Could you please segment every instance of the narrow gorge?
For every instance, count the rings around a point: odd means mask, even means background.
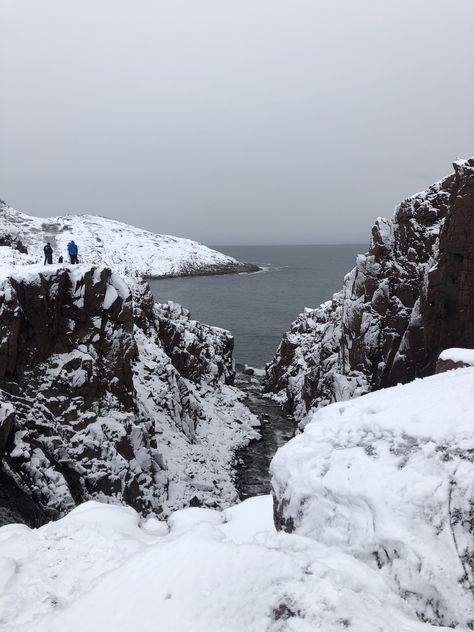
[[[377,219],[368,254],[359,256],[341,291],[317,309],[306,309],[287,331],[266,370],[235,365],[233,336],[228,330],[194,321],[189,310],[174,302],[162,302],[142,277],[150,262],[134,271],[131,249],[117,272],[103,241],[93,238],[98,225],[112,233],[116,227],[103,218],[59,219],[53,223],[58,243],[67,239],[70,222],[80,226],[85,243],[94,244],[95,263],[43,266],[38,263],[37,225],[5,206],[0,251],[0,527],[0,624],[11,632],[115,629],[120,632],[155,626],[157,613],[167,629],[229,629],[229,608],[234,629],[279,632],[294,630],[413,632],[474,629],[473,424],[474,337],[474,160],[457,161],[454,174],[400,204],[392,220]],[[183,245],[184,255],[175,262],[177,240],[168,236],[150,237],[120,225],[117,238],[146,242],[146,252],[156,248],[154,268],[166,276],[209,270],[250,272],[248,265],[190,242]]]
[[[345,278],[343,290],[317,309],[307,309],[292,325],[266,369],[266,377],[235,369],[231,333],[192,320],[189,311],[178,305],[156,303],[148,287],[135,274],[124,279],[108,268],[84,264],[75,269],[32,266],[38,242],[36,220],[3,205],[2,258],[8,268],[0,289],[0,376],[2,395],[0,442],[2,488],[0,503],[4,523],[18,518],[34,526],[64,514],[77,504],[91,498],[125,502],[141,512],[164,515],[185,506],[226,507],[237,499],[270,492],[269,466],[274,453],[295,434],[295,421],[308,421],[314,409],[433,373],[440,351],[450,346],[473,347],[474,261],[473,249],[474,161],[455,162],[455,173],[400,204],[392,220],[378,219],[373,228],[369,253],[358,256],[356,266]],[[201,255],[212,272],[219,257],[226,267],[231,259],[205,251]],[[96,220],[86,215],[82,220],[82,236],[94,232]],[[58,236],[77,220],[60,218],[54,225]],[[143,235],[121,227],[130,239],[142,239]],[[106,233],[117,228],[99,217]],[[105,250],[103,243],[96,245],[99,259]],[[164,246],[176,248],[166,236]],[[196,272],[204,268],[194,262]]]

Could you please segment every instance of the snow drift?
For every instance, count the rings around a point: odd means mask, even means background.
[[[474,611],[474,368],[462,368],[375,393],[342,403],[336,403],[320,409],[315,413],[303,432],[278,451],[271,465],[276,523],[278,527],[338,549],[365,564],[368,569],[378,570],[380,581],[386,582],[410,605],[420,618],[436,625],[474,627]]]
[[[300,536],[275,532],[272,524],[271,497],[251,498],[222,512],[195,508],[176,512],[164,523],[151,516],[144,520],[130,508],[110,506],[89,502],[75,509],[63,519],[33,531],[22,525],[9,525],[0,529],[0,627],[11,632],[128,632],[135,630],[142,632],[262,632],[309,631],[340,632],[347,629],[359,632],[422,632],[447,630],[420,622],[407,601],[401,598],[380,576],[379,572],[339,550]]]

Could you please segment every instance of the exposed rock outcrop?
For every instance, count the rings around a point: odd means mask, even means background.
[[[182,376],[193,381],[200,381],[205,374],[209,383],[215,384],[223,380],[225,384],[233,384],[235,376],[233,365],[233,354],[234,340],[232,336],[225,334],[221,336],[222,345],[217,348],[206,344],[206,340],[211,336],[216,334],[217,329],[201,323],[195,325],[192,339],[190,339],[190,311],[177,304],[168,302],[157,310],[156,315],[159,324],[160,336],[165,352],[170,356],[172,364]]]
[[[8,247],[18,251],[19,253],[24,254],[28,254],[28,251],[26,247],[19,238],[11,237],[13,236],[9,234],[5,234],[0,236],[0,247]],[[0,208],[2,204],[0,200]]]
[[[429,272],[427,290],[422,299],[422,316],[424,328],[424,344],[426,351],[426,363],[428,370],[432,370],[440,351],[449,347],[474,347],[474,158],[469,161],[454,163],[456,173],[450,203],[450,208],[443,231],[440,236],[439,255],[435,267]]]
[[[12,437],[14,426],[14,409],[11,405],[1,404],[0,409],[0,458],[1,458],[9,441]]]
[[[401,203],[391,221],[379,218],[373,228],[369,254],[358,256],[355,268],[345,277],[343,290],[317,309],[308,309],[299,316],[283,339],[275,357],[267,368],[266,390],[291,406],[300,420],[313,408],[433,373],[438,355],[443,348],[454,346],[474,347],[474,159],[455,163],[455,173]]]
[[[0,285],[0,386],[3,400],[15,415],[15,429],[6,417],[0,423],[0,444],[4,446],[3,471],[52,517],[62,514],[76,504],[89,498],[128,503],[143,514],[152,511],[163,513],[187,504],[191,499],[202,505],[219,506],[236,498],[231,469],[232,451],[256,435],[251,426],[257,422],[240,402],[240,393],[225,384],[232,382],[232,338],[228,332],[195,323],[186,311],[174,305],[156,306],[149,290],[145,285],[128,285],[109,269],[83,266],[54,269],[18,268]]]

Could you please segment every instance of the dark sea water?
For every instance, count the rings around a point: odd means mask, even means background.
[[[234,356],[237,363],[260,367],[271,360],[282,336],[299,313],[306,307],[316,307],[341,289],[344,275],[354,267],[356,254],[367,251],[367,244],[349,245],[263,246],[214,246],[219,250],[242,261],[255,263],[266,268],[264,272],[246,274],[154,280],[149,283],[158,302],[172,300],[190,309],[193,319],[230,330],[236,339]]]

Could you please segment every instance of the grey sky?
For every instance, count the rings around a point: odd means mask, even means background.
[[[85,211],[113,217],[151,230],[185,236],[211,244],[366,242],[374,217],[391,215],[395,203],[450,172],[452,159],[474,155],[474,0],[87,0],[0,0],[0,196],[18,209],[42,216]]]

